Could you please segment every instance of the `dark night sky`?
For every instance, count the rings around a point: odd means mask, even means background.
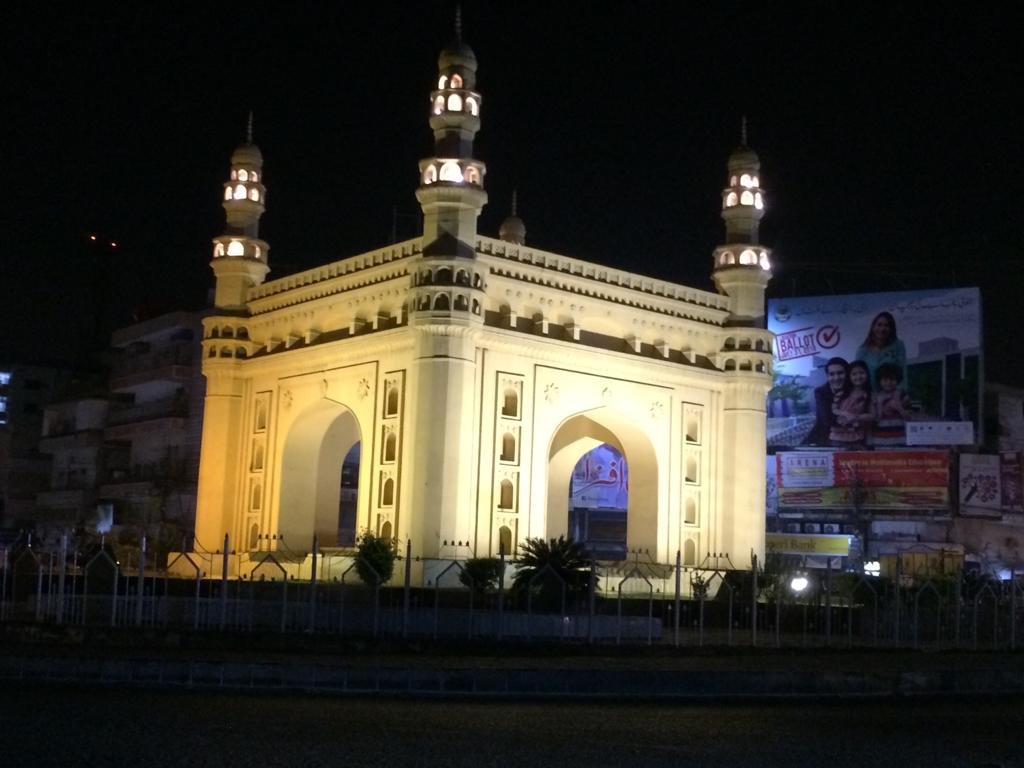
[[[971,9],[939,3],[882,7],[817,3],[599,3],[463,3],[465,38],[477,53],[484,112],[475,154],[487,163],[490,201],[479,224],[481,233],[495,235],[516,186],[531,246],[708,288],[711,253],[723,233],[718,211],[726,157],[738,142],[740,116],[746,112],[769,198],[761,239],[775,249],[776,276],[770,295],[833,293],[980,284],[984,296],[988,378],[1024,385],[1023,357],[999,344],[1019,327],[1022,203],[1020,86],[1024,60],[1011,25],[998,8]],[[242,4],[81,4],[70,16],[43,4],[4,13],[2,145],[5,200],[2,212],[2,361],[83,356],[94,306],[103,306],[102,323],[125,322],[138,312],[203,305],[212,283],[209,239],[222,231],[221,185],[250,108],[256,112],[256,138],[264,153],[269,206],[261,231],[271,246],[271,278],[384,245],[397,207],[399,239],[414,235],[416,162],[432,148],[426,117],[438,50],[451,38],[453,2],[284,4],[271,16]],[[117,250],[89,246],[90,231],[119,243]]]

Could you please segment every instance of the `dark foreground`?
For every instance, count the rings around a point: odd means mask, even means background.
[[[665,766],[819,766],[865,768],[929,766],[1024,766],[1024,698],[924,698],[823,703],[790,702],[692,705],[577,703],[419,701],[282,695],[215,694],[15,683],[0,689],[0,706],[5,766],[70,766],[179,765],[192,767],[237,765],[316,766],[448,766],[522,768],[537,766],[624,766],[650,768]]]

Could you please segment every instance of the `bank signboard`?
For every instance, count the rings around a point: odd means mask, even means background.
[[[981,340],[981,300],[978,288],[947,289],[776,299],[768,301],[768,328],[775,334],[773,386],[768,398],[768,445],[773,447],[828,446],[851,450],[912,444],[935,445],[970,444],[978,440],[982,381]],[[938,429],[911,428],[908,441],[908,425],[939,423]],[[968,422],[964,429],[951,426],[959,422]]]
[[[789,508],[887,510],[926,510],[945,509],[949,507],[950,459],[947,451],[894,451],[824,452],[799,451],[776,453],[778,506],[780,510]]]

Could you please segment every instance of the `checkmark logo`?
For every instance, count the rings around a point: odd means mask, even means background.
[[[840,331],[838,326],[834,325],[824,325],[819,328],[816,333],[816,339],[819,346],[824,349],[830,349],[835,347],[840,341]]]

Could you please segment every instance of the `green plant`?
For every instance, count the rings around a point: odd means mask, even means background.
[[[518,570],[513,581],[513,589],[525,591],[529,588],[535,576],[543,572],[552,573],[563,582],[568,593],[579,593],[586,590],[593,561],[579,542],[560,536],[556,539],[528,538],[519,548]],[[533,587],[543,593],[547,581],[543,575]]]
[[[355,566],[357,574],[363,583],[371,586],[383,584],[389,581],[393,573],[395,561],[397,557],[397,544],[395,540],[379,536],[370,531],[365,531],[357,538],[357,557]]]
[[[498,558],[488,557],[468,559],[462,566],[459,576],[459,581],[465,586],[482,595],[498,587],[501,575],[501,562]]]

